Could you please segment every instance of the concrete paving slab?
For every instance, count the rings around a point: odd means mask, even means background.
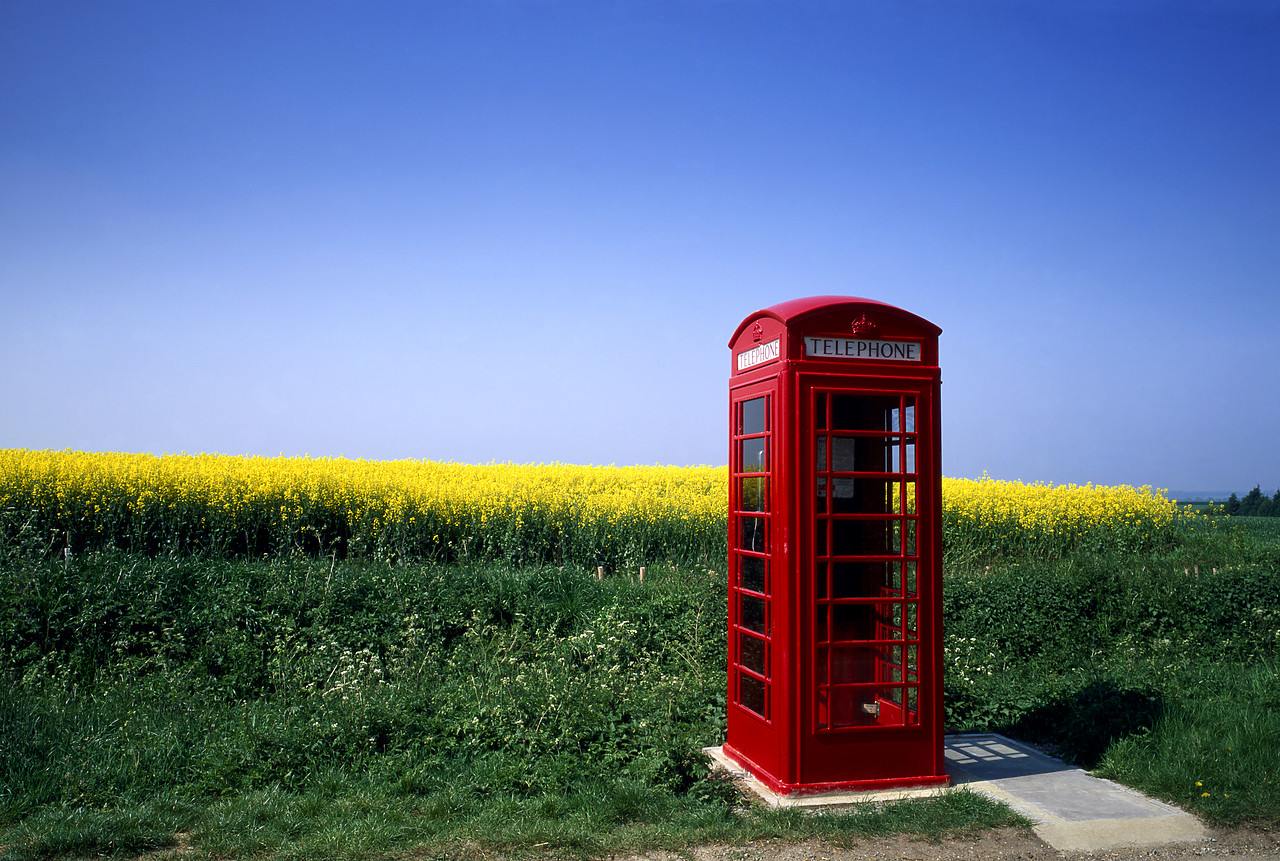
[[[953,785],[963,786],[1001,800],[1037,822],[1034,831],[1052,847],[1068,851],[1098,851],[1120,847],[1144,847],[1202,839],[1207,835],[1203,826],[1193,815],[1113,782],[1096,777],[1003,736],[993,734],[955,735],[946,738],[945,754]]]
[[[1122,847],[1145,847],[1203,839],[1207,832],[1195,816],[1111,781],[1095,777],[1082,770],[998,734],[948,735],[944,751],[953,786],[983,793],[1004,803],[1035,821],[1034,832],[1053,848],[1065,851],[1093,852]],[[719,747],[705,750],[715,763],[771,806],[822,811],[863,804],[929,796],[950,790],[938,787],[867,792],[830,793],[795,797],[778,796],[722,754]]]

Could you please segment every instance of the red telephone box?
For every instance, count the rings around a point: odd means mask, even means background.
[[[723,751],[776,793],[786,795],[947,784],[943,753],[941,598],[941,503],[938,326],[901,309],[868,299],[825,296],[793,300],[757,312],[746,318],[733,335],[730,392],[729,640],[728,731]]]

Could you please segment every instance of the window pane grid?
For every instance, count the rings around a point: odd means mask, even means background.
[[[815,723],[818,730],[918,724],[920,648],[918,579],[918,442],[913,395],[870,395],[836,392],[815,392],[813,402],[814,552],[813,587]]]
[[[731,658],[736,686],[736,704],[767,721],[771,719],[771,582],[770,569],[772,489],[770,483],[772,455],[771,397],[764,395],[735,402],[733,418],[731,498],[732,502],[732,541],[735,578],[730,585],[734,620]]]

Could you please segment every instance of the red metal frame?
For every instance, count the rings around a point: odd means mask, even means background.
[[[938,327],[905,311],[876,301],[846,297],[815,297],[779,304],[746,317],[730,341],[733,360],[730,387],[729,681],[728,736],[723,750],[780,795],[944,784],[941,640],[941,500]]]

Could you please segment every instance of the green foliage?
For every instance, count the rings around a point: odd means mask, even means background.
[[[567,785],[602,766],[686,794],[702,770],[688,752],[714,740],[723,688],[723,582],[709,572],[653,573],[643,586],[619,579],[599,583],[584,571],[421,566],[218,563],[95,554],[63,565],[45,562],[18,566],[3,597],[3,669],[16,694],[4,707],[6,785],[26,782],[25,791],[8,794],[8,803],[100,803],[127,793],[155,791],[154,779],[197,797],[277,785],[299,789],[330,768],[364,768],[380,757],[396,761],[408,772],[437,765],[442,749],[456,762],[493,761],[493,786],[535,792]]]
[[[709,777],[697,751],[724,738],[726,583],[704,568],[651,565],[643,582],[573,567],[396,563],[292,555],[257,561],[102,552],[55,556],[18,540],[0,549],[0,834],[6,859],[181,850],[206,857],[462,855],[549,845],[586,856],[628,849],[684,847],[699,841],[821,837],[836,843],[869,829],[938,834],[972,823],[1012,824],[1011,814],[969,793],[950,793],[940,802],[821,818],[758,810],[746,816],[731,784]],[[1057,746],[1061,754],[1225,824],[1280,825],[1280,537],[1251,527],[1271,520],[1235,518],[1235,525],[1191,529],[1173,546],[1139,555],[1073,553],[1061,558],[1005,558],[979,565],[950,556],[944,587],[946,717],[953,730],[996,730]]]
[[[627,847],[681,847],[692,841],[823,835],[882,829],[940,833],[963,827],[1019,821],[995,804],[963,794],[938,804],[820,820],[777,814],[744,817],[734,785],[711,776],[698,750],[723,739],[725,698],[725,586],[722,575],[700,569],[648,568],[644,582],[575,569],[383,564],[291,558],[254,563],[102,553],[54,561],[11,556],[0,573],[0,782],[0,839],[9,858],[142,853],[176,847],[205,856],[381,856],[391,847],[417,847],[428,855],[469,844],[504,850],[548,843],[589,856]]]
[[[1273,542],[1280,541],[1280,517],[1253,517],[1235,516],[1226,520],[1230,528],[1241,534],[1256,539]]]
[[[1108,748],[1099,772],[1194,810],[1214,822],[1223,825],[1253,824],[1275,827],[1280,821],[1277,809],[1280,775],[1280,661],[1265,659],[1249,665],[1214,665],[1186,675],[1187,690],[1176,708],[1148,732],[1129,735]]]
[[[1272,497],[1268,497],[1263,494],[1259,484],[1242,499],[1237,498],[1236,494],[1232,493],[1223,507],[1223,513],[1231,516],[1252,517],[1280,517],[1280,489],[1276,490]]]
[[[1104,558],[1086,555],[1050,562],[1015,562],[948,572],[945,583],[946,710],[952,729],[998,731],[1055,746],[1063,757],[1181,804],[1216,823],[1273,826],[1280,823],[1280,757],[1270,751],[1280,751],[1280,675],[1280,543],[1225,529],[1162,556]],[[1237,564],[1187,563],[1187,554],[1214,562],[1235,556]]]

